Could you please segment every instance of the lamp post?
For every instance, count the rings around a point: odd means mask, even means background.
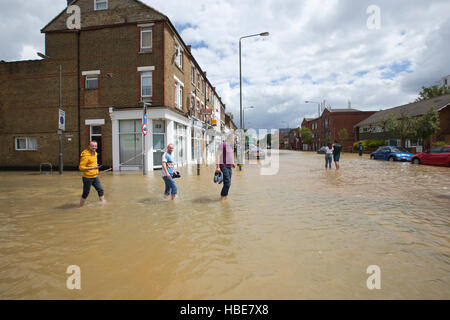
[[[309,101],[305,101],[305,103],[317,103],[318,105],[318,116],[320,119],[321,112],[321,108],[322,102]],[[323,103],[324,105],[324,102]]]
[[[48,56],[38,52],[37,55],[42,58],[46,60],[50,61],[58,65],[59,73],[59,95],[58,99],[59,109],[60,111],[62,108],[62,65],[54,61],[54,59]],[[62,130],[58,130],[59,140],[59,174],[63,174],[63,161],[62,140]]]
[[[239,39],[239,60],[240,80],[240,127],[242,130],[244,126],[243,121],[243,117],[242,98],[242,76],[241,49],[241,43],[242,39],[259,36],[269,36],[269,32],[264,32],[262,33],[244,36]]]
[[[242,113],[243,117],[243,128],[245,131],[245,116],[244,118],[245,114],[245,110],[250,109],[254,109],[254,106],[251,106],[243,108],[243,115]]]

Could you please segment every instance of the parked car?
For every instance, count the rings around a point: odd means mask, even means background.
[[[377,160],[398,161],[410,161],[410,160],[413,155],[413,154],[409,152],[405,149],[403,147],[389,146],[383,146],[378,148],[375,152],[372,152],[370,158],[373,159]]]
[[[320,148],[317,152],[319,154],[325,154],[326,153],[325,149],[326,151],[326,147],[324,146]]]
[[[411,158],[411,162],[414,164],[435,165],[436,166],[450,166],[450,145],[447,146],[437,147],[427,151],[428,152],[423,152],[415,155]]]

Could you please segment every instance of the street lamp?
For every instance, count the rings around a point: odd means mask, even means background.
[[[58,65],[59,73],[59,98],[58,96],[59,104],[59,110],[62,110],[62,65],[58,63],[52,58],[37,51],[37,55],[42,58],[46,60],[50,61]],[[59,173],[62,174],[63,172],[63,161],[62,140],[62,130],[58,130],[59,140]]]
[[[269,36],[269,32],[262,32],[264,33],[255,34],[241,37],[239,40],[239,60],[240,80],[240,127],[242,130],[244,126],[243,121],[243,117],[242,98],[242,72],[241,53],[241,43],[242,39],[247,38],[259,36]]]
[[[245,113],[244,111],[248,109],[254,109],[254,106],[251,106],[243,108],[243,115],[242,113],[243,117],[243,128],[245,131],[245,116],[244,118]]]

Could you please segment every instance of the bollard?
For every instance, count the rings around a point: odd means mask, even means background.
[[[197,163],[197,175],[200,176],[200,160],[198,160]]]

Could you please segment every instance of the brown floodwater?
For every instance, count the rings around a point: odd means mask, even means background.
[[[101,177],[107,201],[105,205],[100,204],[93,188],[85,208],[77,208],[81,191],[81,174],[76,172],[48,175],[29,172],[0,172],[0,299],[418,299],[450,299],[450,168],[423,166],[372,160],[352,154],[342,155],[340,171],[324,171],[324,156],[311,153],[281,151],[278,175],[262,176],[258,165],[246,165],[242,171],[234,170],[229,200],[225,203],[219,201],[220,186],[213,183],[214,166],[202,167],[202,175],[197,177],[195,165],[181,168],[182,178],[177,180],[180,198],[175,202],[163,198],[163,183],[160,170],[143,177],[141,173],[104,173]],[[366,268],[375,264],[381,268],[381,290],[368,290]],[[81,290],[66,289],[67,269],[72,264],[81,268]]]

